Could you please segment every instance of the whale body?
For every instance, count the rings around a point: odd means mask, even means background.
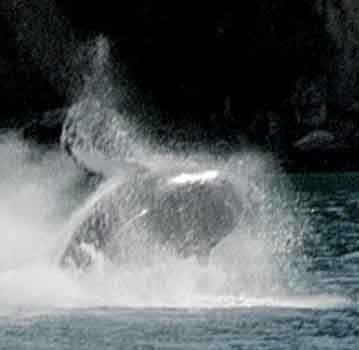
[[[217,170],[169,173],[140,172],[134,175],[128,180],[113,184],[110,189],[100,194],[73,228],[70,238],[60,258],[60,265],[66,267],[87,268],[93,264],[96,253],[101,252],[105,258],[116,264],[122,264],[128,257],[129,245],[137,244],[144,245],[149,242],[166,247],[179,256],[184,257],[195,256],[200,259],[208,257],[212,249],[221,240],[233,231],[237,225],[242,211],[241,203],[233,185]]]

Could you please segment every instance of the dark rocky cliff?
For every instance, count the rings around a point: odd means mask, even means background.
[[[110,39],[115,83],[121,84],[124,76],[129,83],[126,107],[135,115],[142,115],[141,121],[164,141],[177,135],[189,143],[225,143],[232,149],[249,142],[274,151],[289,168],[339,168],[358,167],[356,156],[359,146],[359,24],[359,3],[349,0],[298,0],[289,2],[285,0],[253,0],[245,4],[232,1],[210,4],[206,2],[135,1],[123,3],[120,10],[117,2],[111,1],[101,4],[80,0],[76,2],[43,0],[37,2],[9,0],[0,5],[0,37],[2,44],[0,55],[0,95],[2,102],[2,127],[10,127],[32,123],[30,135],[36,135],[36,127],[43,111],[70,105],[82,83],[82,71],[88,62],[74,58],[74,53],[85,43],[100,34]],[[55,140],[59,127],[49,132],[48,141]],[[156,123],[153,116],[146,118],[145,110],[155,114]],[[40,121],[42,133],[48,133]]]

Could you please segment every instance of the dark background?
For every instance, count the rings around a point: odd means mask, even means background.
[[[313,156],[313,165],[324,156],[325,162],[320,166],[349,167],[358,149],[358,55],[358,7],[353,1],[255,0],[246,2],[228,1],[212,4],[202,1],[111,1],[95,2],[62,0],[4,1],[0,8],[0,92],[2,127],[21,127],[26,124],[40,122],[45,111],[61,108],[72,103],[78,86],[82,84],[80,71],[85,62],[69,62],[68,57],[78,47],[101,35],[109,39],[115,80],[119,84],[127,84],[127,97],[120,102],[135,115],[154,115],[157,120],[153,123],[153,117],[141,117],[141,123],[147,122],[149,128],[157,128],[163,140],[181,134],[189,144],[195,142],[213,143],[224,142],[235,148],[245,143],[252,143],[276,152],[285,164],[301,164]],[[57,134],[49,129],[47,141],[56,141]],[[323,138],[317,130],[323,131],[331,137]],[[313,136],[310,142],[302,139],[309,135]]]

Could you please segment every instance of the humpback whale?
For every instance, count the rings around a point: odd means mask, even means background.
[[[73,267],[83,269],[90,267],[94,262],[96,254],[100,252],[107,259],[115,264],[120,264],[126,260],[128,255],[129,244],[145,244],[149,242],[166,247],[181,257],[195,256],[202,261],[208,257],[213,247],[217,245],[219,241],[232,232],[238,223],[242,208],[238,195],[232,183],[225,178],[220,170],[202,170],[190,172],[164,172],[140,171],[127,180],[112,184],[109,189],[95,195],[96,199],[89,207],[72,228],[71,236],[60,258],[60,265],[64,267]]]
[[[98,188],[79,213],[75,213],[65,234],[67,241],[61,250],[60,264],[64,267],[86,268],[92,266],[97,257],[102,256],[115,264],[121,264],[133,258],[138,260],[154,247],[164,248],[181,257],[195,256],[201,261],[205,262],[214,246],[235,229],[244,209],[238,190],[221,169],[200,166],[190,167],[188,163],[184,168],[177,164],[168,164],[165,169],[155,169],[135,160],[142,158],[142,143],[137,143],[136,133],[116,110],[108,107],[103,101],[91,98],[85,98],[70,109],[62,130],[61,141],[62,147],[75,162],[90,175],[106,181]],[[123,180],[123,176],[118,176],[123,169],[128,179]],[[138,151],[141,156],[137,157]]]

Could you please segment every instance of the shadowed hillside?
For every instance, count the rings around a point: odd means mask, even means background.
[[[227,1],[217,4],[198,2],[132,1],[117,9],[117,2],[97,3],[43,0],[34,3],[30,1],[9,0],[0,5],[0,37],[4,48],[0,54],[0,94],[4,118],[3,126],[21,125],[25,119],[37,122],[42,112],[70,105],[76,98],[77,91],[82,86],[83,72],[88,66],[86,51],[81,51],[86,44],[99,35],[109,38],[115,86],[127,86],[126,99],[121,98],[118,108],[133,114],[163,142],[176,136],[188,143],[226,143],[231,150],[249,142],[276,152],[286,165],[294,167],[305,165],[324,167],[347,167],[353,160],[358,147],[359,79],[359,32],[358,28],[359,6],[354,1],[342,0],[253,1],[238,5],[236,1]]]

